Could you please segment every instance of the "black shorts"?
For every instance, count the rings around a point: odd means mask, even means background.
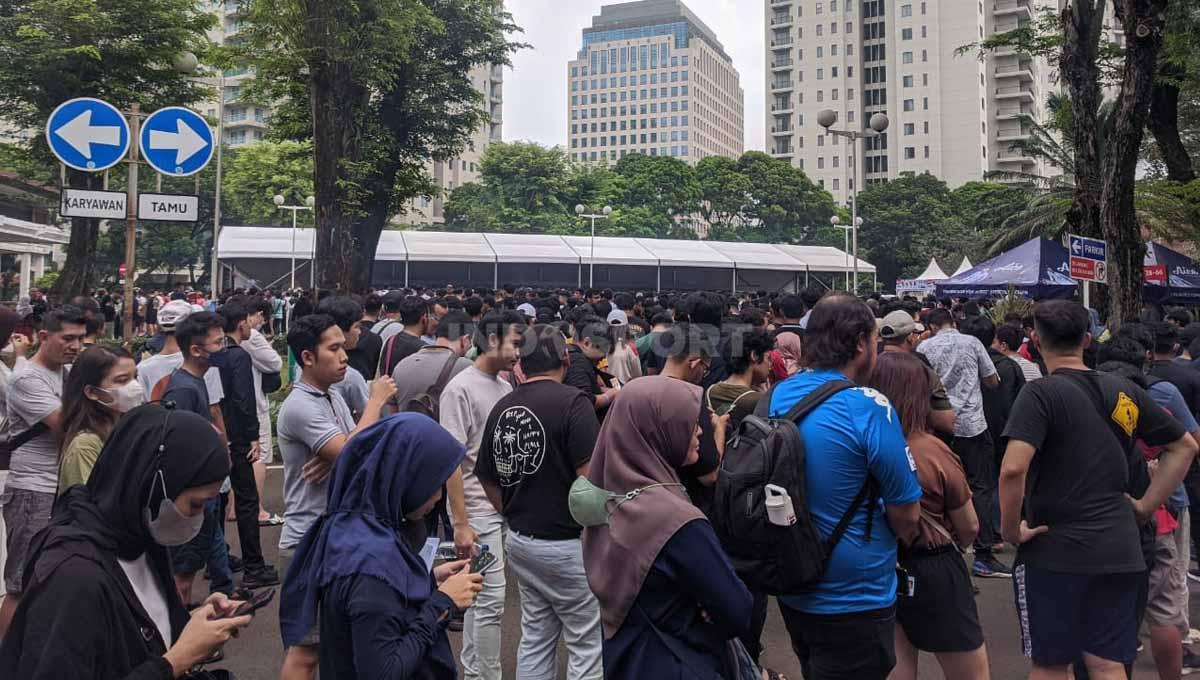
[[[965,562],[960,554],[950,546],[940,551],[907,555],[901,561],[901,566],[907,569],[915,584],[914,596],[910,597],[900,596],[897,602],[897,619],[909,640],[918,650],[935,653],[969,652],[980,648],[984,643],[971,581]]]
[[[834,615],[805,614],[781,604],[780,610],[792,641],[793,648],[800,661],[804,680],[885,680],[895,665],[894,634],[896,615],[894,607],[877,610]]]
[[[1021,564],[1014,571],[1014,589],[1024,654],[1039,666],[1063,666],[1077,661],[1085,653],[1099,658],[1124,664],[1132,663],[1137,655],[1138,633],[1147,581],[1147,572],[1116,574],[1078,574],[1057,572]]]

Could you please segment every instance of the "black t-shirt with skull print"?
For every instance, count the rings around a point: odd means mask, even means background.
[[[501,511],[511,529],[523,535],[544,540],[566,540],[580,537],[581,527],[569,516],[568,493],[577,476],[576,469],[589,461],[597,439],[599,424],[592,401],[578,389],[549,380],[536,380],[521,385],[498,402],[489,416],[483,435],[475,471],[478,479],[501,488],[503,506]]]

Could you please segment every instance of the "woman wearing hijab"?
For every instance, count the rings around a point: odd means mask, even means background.
[[[605,676],[611,678],[704,679],[739,677],[729,642],[750,630],[752,596],[738,578],[706,517],[689,501],[677,471],[698,460],[702,390],[696,385],[662,376],[634,379],[617,397],[600,431],[588,478],[607,509],[608,521],[584,518],[583,551],[589,585],[599,600],[604,634],[603,649]],[[579,482],[572,493],[573,513],[578,499]],[[608,501],[610,493],[619,495],[615,503]]]
[[[379,422],[352,438],[338,457],[330,480],[327,511],[305,536],[286,575],[280,606],[281,631],[285,648],[297,644],[318,622],[320,626],[320,675],[327,678],[389,678],[454,679],[458,674],[446,630],[455,611],[468,608],[482,588],[482,575],[468,573],[466,559],[430,569],[419,554],[426,539],[424,518],[440,499],[443,485],[465,457],[465,448],[431,418],[413,413],[401,413]]]
[[[73,487],[57,501],[52,523],[35,537],[24,576],[27,589],[0,650],[0,677],[33,680],[49,679],[146,680],[179,677],[219,650],[235,630],[250,623],[251,616],[227,617],[241,604],[216,593],[189,616],[175,589],[165,546],[184,544],[200,530],[205,502],[214,497],[229,469],[228,455],[213,427],[197,415],[147,405],[130,412],[112,432],[87,484]]]

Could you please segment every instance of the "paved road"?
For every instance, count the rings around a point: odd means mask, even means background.
[[[1029,666],[1019,653],[1019,635],[1014,610],[1011,580],[977,580],[980,591],[978,602],[989,650],[992,678],[996,680],[1025,680]],[[240,680],[276,680],[283,653],[277,623],[277,606],[273,604],[261,611],[252,625],[226,647],[226,661],[219,665],[235,672]],[[794,679],[802,677],[777,608],[772,604],[764,636],[765,649],[763,658],[764,664]],[[508,605],[505,612],[503,644],[503,665],[506,679],[514,680],[517,645],[520,631],[518,597],[514,578],[508,578]],[[269,470],[267,507],[281,511],[280,493],[282,470]],[[924,680],[944,677],[932,656],[922,655],[919,677]],[[279,532],[277,528],[263,529],[263,544],[269,560],[274,560]],[[1139,657],[1136,675],[1146,678],[1156,675],[1148,649]],[[228,522],[227,527],[234,553],[239,554],[235,525]],[[460,635],[452,632],[451,637],[456,654],[460,646]],[[560,677],[565,677],[565,663],[560,649]],[[1200,621],[1200,607],[1193,606],[1193,621]],[[1200,589],[1193,588],[1193,604],[1200,600]],[[1011,552],[1000,557],[1011,559]]]

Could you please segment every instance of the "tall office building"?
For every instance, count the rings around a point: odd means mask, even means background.
[[[572,161],[612,163],[631,153],[677,157],[692,165],[709,155],[737,157],[744,152],[744,97],[738,72],[714,32],[679,0],[644,0],[605,6],[582,33],[582,46],[576,58],[568,63],[569,154]]]
[[[979,58],[975,52],[957,55],[958,47],[1031,23],[1044,2],[1057,7],[1056,0],[766,0],[767,150],[775,157],[789,160],[832,193],[837,201],[846,203],[856,182],[863,184],[889,180],[903,173],[930,173],[955,186],[982,178],[989,171],[1046,172],[1039,162],[1010,149],[1012,142],[1027,137],[1031,131],[1020,122],[1024,114],[1042,120],[1047,96],[1052,92],[1051,70],[1045,61],[1005,49]],[[864,139],[856,155],[843,138],[827,135],[818,122],[819,111],[832,108],[839,116],[835,129],[867,130],[872,115],[885,112],[891,123],[886,132]]]
[[[483,105],[490,114],[490,121],[474,131],[469,145],[460,155],[445,162],[429,162],[426,169],[439,190],[437,194],[410,201],[404,214],[396,216],[394,221],[399,224],[416,225],[441,224],[445,221],[444,211],[445,203],[453,189],[465,183],[479,181],[481,157],[490,143],[502,141],[503,81],[503,70],[501,66],[483,65],[474,68],[470,74],[471,82],[483,97]]]

